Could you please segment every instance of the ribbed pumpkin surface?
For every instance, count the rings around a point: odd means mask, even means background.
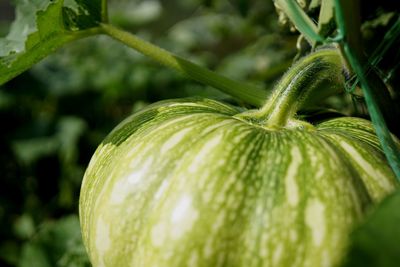
[[[348,244],[349,232],[362,218],[369,206],[393,190],[397,185],[394,175],[386,162],[370,123],[357,118],[338,118],[316,125],[314,129],[292,129],[270,130],[238,118],[239,109],[215,101],[200,98],[159,102],[130,117],[113,131],[98,148],[85,175],[80,200],[80,212],[83,237],[94,267],[242,267],[335,266],[344,255]]]

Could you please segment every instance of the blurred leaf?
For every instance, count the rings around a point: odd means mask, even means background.
[[[140,84],[147,73],[149,68],[142,63],[148,60],[134,51],[104,36],[99,37],[80,40],[61,49],[56,53],[48,57],[40,63],[33,67],[31,71],[35,76],[39,80],[46,85],[49,94],[60,96],[82,93],[85,91],[93,90],[108,94],[108,98],[115,95],[128,94],[133,98],[132,89],[139,91],[142,87]],[[135,76],[137,68],[146,69],[146,73],[141,73],[140,76]],[[146,82],[150,79],[151,75],[148,75]]]
[[[16,221],[14,225],[14,230],[17,236],[22,239],[26,239],[32,236],[35,230],[35,226],[33,220],[31,216],[27,214],[23,214],[23,215],[19,217]]]
[[[14,142],[13,147],[16,154],[19,159],[26,164],[31,164],[36,160],[44,156],[58,153],[60,155],[60,159],[67,163],[71,163],[76,160],[78,151],[78,143],[79,139],[85,130],[86,128],[86,124],[82,119],[75,117],[68,116],[66,117],[61,117],[58,122],[56,133],[51,136],[19,140]]]
[[[396,12],[386,12],[388,13],[383,13],[378,16],[377,17],[367,21],[362,25],[362,31],[364,31],[368,30],[372,31],[380,26],[387,26],[392,18],[396,16]]]
[[[58,130],[57,137],[60,143],[60,157],[62,157],[62,160],[68,163],[75,161],[78,155],[78,143],[79,139],[85,130],[86,128],[86,123],[81,119],[77,117],[64,117],[59,120],[58,126]]]
[[[178,53],[182,50],[199,49],[199,50],[203,47],[207,47],[216,48],[224,40],[225,42],[231,38],[240,44],[239,42],[243,42],[250,41],[246,38],[253,39],[257,34],[257,28],[253,28],[246,24],[246,22],[243,18],[229,14],[215,14],[211,13],[197,16],[179,23],[172,28],[169,32],[169,37],[179,46],[171,48]],[[222,52],[228,53],[230,47],[223,47],[224,51],[219,51]],[[238,37],[237,40],[233,38]],[[241,41],[239,37],[243,38]]]
[[[33,267],[32,263],[37,267],[81,267],[90,266],[82,241],[79,222],[77,215],[70,215],[72,216],[65,217],[57,221],[49,222],[43,224],[35,236],[27,243],[23,246],[21,258],[18,265],[20,267]]]
[[[79,148],[78,141],[87,129],[86,123],[82,119],[75,117],[62,117],[58,123],[57,138],[60,144],[58,153],[63,169],[63,175],[59,182],[60,191],[58,195],[59,205],[62,207],[73,207],[76,205],[75,198],[75,188],[79,188],[84,172],[84,168],[77,166],[77,163],[79,155]]]
[[[0,110],[5,109],[10,107],[14,102],[13,100],[14,100],[12,96],[6,93],[7,92],[0,91]]]
[[[17,156],[23,163],[28,164],[32,164],[36,160],[41,157],[55,153],[59,147],[59,143],[57,139],[53,137],[42,137],[38,138],[29,139],[14,141],[13,148]]]
[[[218,68],[218,72],[237,79],[250,80],[255,83],[262,83],[271,84],[285,72],[293,62],[293,57],[296,51],[294,47],[294,39],[278,37],[278,35],[269,34],[259,39],[241,50],[231,54],[221,61]]]
[[[400,262],[400,214],[399,210],[400,204],[400,191],[397,192],[387,198],[371,213],[366,222],[357,229],[355,231],[352,236],[352,245],[346,261],[341,267],[398,267]]]
[[[19,256],[20,248],[19,244],[16,242],[8,241],[4,242],[4,240],[0,245],[0,260],[2,260],[13,266],[16,266],[19,260]]]
[[[251,5],[255,3],[251,3],[249,2],[254,2],[256,1],[240,0],[231,0],[228,2],[230,2],[235,6],[242,16],[246,16],[247,15]]]
[[[23,248],[22,254],[18,264],[18,267],[31,267],[33,262],[35,265],[35,267],[52,267],[52,266],[49,260],[46,255],[45,251],[38,246],[31,244],[26,244]]]
[[[123,1],[119,0],[120,1],[111,1],[109,6],[110,12],[110,20],[114,23],[122,27],[126,27],[139,26],[154,21],[160,17],[162,13],[162,7],[160,1],[156,0],[149,0],[145,1],[139,0],[128,0]]]

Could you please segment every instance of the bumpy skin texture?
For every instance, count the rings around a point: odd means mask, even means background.
[[[336,266],[345,253],[349,233],[371,204],[379,200],[397,187],[396,180],[384,157],[370,123],[357,118],[342,118],[330,120],[318,125],[313,129],[282,129],[273,131],[237,118],[240,110],[213,100],[201,99],[188,99],[159,102],[130,117],[114,130],[98,148],[90,163],[84,178],[80,202],[80,212],[83,237],[94,267],[187,267],[239,267]]]

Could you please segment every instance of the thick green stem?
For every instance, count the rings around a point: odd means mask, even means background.
[[[323,99],[330,95],[337,93],[343,90],[344,85],[343,66],[341,55],[337,49],[324,49],[311,54],[303,58],[297,63],[283,76],[265,105],[256,113],[251,115],[257,117],[260,123],[269,128],[279,128],[286,127],[295,121],[296,112],[307,102],[314,98]]]
[[[168,67],[174,69],[183,74],[199,82],[216,88],[223,92],[224,92],[245,102],[259,107],[264,103],[267,98],[267,92],[264,90],[253,85],[233,80],[202,67],[145,41],[132,34],[117,28],[108,24],[102,24],[101,26],[106,34],[119,41],[147,56]]]
[[[345,56],[351,67],[356,74],[361,84],[368,110],[377,134],[389,163],[400,182],[400,150],[396,145],[389,131],[381,108],[386,109],[386,118],[390,119],[396,112],[396,107],[391,104],[391,100],[386,87],[384,83],[380,80],[379,76],[372,72],[368,75],[365,74],[365,66],[367,62],[362,52],[359,15],[359,2],[355,1],[335,0],[336,18],[339,30],[343,36],[343,40],[341,44]]]

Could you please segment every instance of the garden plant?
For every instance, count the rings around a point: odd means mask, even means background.
[[[0,40],[0,87],[0,108],[7,118],[16,103],[11,91],[22,87],[47,85],[52,93],[42,93],[42,97],[50,100],[38,103],[41,119],[33,133],[47,137],[3,145],[8,154],[17,156],[24,166],[37,166],[40,157],[54,155],[62,177],[59,181],[52,177],[42,183],[27,179],[22,215],[6,216],[7,208],[0,209],[0,217],[11,223],[19,240],[0,243],[1,260],[7,266],[182,267],[341,266],[397,266],[400,261],[400,207],[399,77],[400,14],[396,5],[386,0],[368,7],[360,1],[333,0],[217,1],[164,1],[38,0],[29,2],[16,0],[16,17],[6,37]],[[111,131],[107,136],[89,131],[92,125],[75,116],[48,115],[60,107],[65,88],[80,90],[84,87],[98,87],[107,92],[86,114],[86,119],[102,123],[104,113],[95,119],[93,112],[112,110],[113,123],[104,126],[104,131]],[[154,15],[153,31],[166,36],[164,25],[155,23],[162,6],[168,11],[179,10],[170,20],[177,30],[181,21],[196,18],[186,32],[182,30],[175,43],[161,40],[157,45],[140,35],[141,25],[149,25]],[[30,191],[31,185],[44,188],[49,181],[61,190],[49,212],[34,216],[44,203]],[[67,98],[69,114],[85,108],[93,99],[91,93],[82,98],[75,90],[76,98]],[[157,90],[157,86],[169,92],[125,108],[124,101],[130,97],[145,98],[147,90]],[[7,183],[14,183],[19,164],[3,157],[9,168],[4,171]],[[215,43],[216,59],[201,50],[208,37]],[[85,135],[97,149],[79,157]],[[217,25],[213,37],[202,33],[208,24]],[[268,30],[280,32],[285,40],[265,37]],[[230,20],[218,13],[227,10],[240,19]],[[63,69],[63,62],[69,64],[75,60],[74,69]],[[6,196],[1,204],[10,205],[12,197]],[[126,88],[147,88],[141,93]],[[265,59],[257,70],[257,57]],[[63,56],[61,50],[70,48],[72,52]],[[276,43],[289,46],[277,51]],[[35,226],[43,217],[52,219]],[[215,12],[209,18],[200,12]],[[132,54],[136,63],[125,58]],[[100,55],[106,64],[98,65]],[[76,214],[80,215],[62,216],[56,213]],[[115,108],[118,103],[127,110]],[[133,12],[123,14],[124,8]]]

